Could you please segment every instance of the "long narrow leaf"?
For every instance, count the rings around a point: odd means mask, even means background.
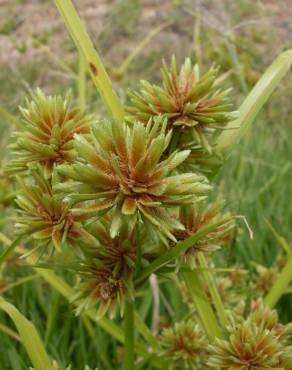
[[[2,265],[13,252],[15,248],[16,248],[23,237],[24,236],[19,236],[8,246],[0,256],[0,266]]]
[[[145,280],[153,273],[157,271],[164,266],[179,256],[186,251],[196,243],[202,238],[206,236],[210,232],[211,232],[221,225],[221,221],[201,228],[198,232],[183,241],[176,244],[176,246],[170,249],[166,252],[157,258],[144,269],[139,276],[135,281],[136,285],[141,284]]]
[[[265,303],[273,307],[276,305],[279,300],[286,292],[292,280],[292,257],[290,256],[288,261],[285,267],[284,267],[275,283],[265,298]]]
[[[64,20],[66,26],[76,46],[85,59],[89,72],[105,103],[110,113],[117,119],[122,120],[124,116],[124,109],[113,89],[113,87],[109,77],[99,56],[92,43],[84,25],[80,19],[73,5],[71,0],[55,0],[56,5]]]
[[[236,120],[229,123],[226,130],[224,130],[217,140],[217,151],[224,157],[228,157],[232,149],[244,135],[254,120],[261,109],[277,86],[278,84],[291,68],[292,60],[292,49],[289,49],[278,56],[272,64],[270,65],[241,105],[239,111],[239,116]]]
[[[4,310],[10,317],[14,323],[17,329],[22,342],[28,354],[33,365],[36,370],[52,370],[52,365],[50,359],[46,352],[43,344],[33,324],[22,315],[13,305],[6,301],[2,298],[0,298],[0,309]]]
[[[184,272],[182,274],[189,289],[190,294],[193,301],[196,307],[200,318],[205,329],[207,335],[210,341],[212,341],[217,337],[221,338],[222,336],[221,331],[211,305],[205,292],[197,272]]]

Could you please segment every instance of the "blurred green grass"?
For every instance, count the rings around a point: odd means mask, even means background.
[[[282,248],[268,225],[267,220],[290,244],[292,239],[291,228],[292,215],[289,208],[292,203],[291,180],[292,153],[291,138],[292,130],[291,107],[292,92],[291,85],[291,76],[288,76],[256,121],[245,140],[238,146],[216,180],[227,201],[227,206],[237,214],[245,217],[255,236],[252,240],[243,222],[239,221],[240,228],[235,246],[226,256],[226,263],[235,262],[242,264],[248,269],[253,270],[252,262],[270,265],[274,262],[277,254]],[[101,369],[117,369],[122,365],[114,360],[117,353],[122,354],[118,344],[113,341],[100,329],[94,324],[93,336],[89,336],[87,326],[72,314],[67,302],[40,279],[36,278],[5,293],[5,297],[11,300],[25,316],[32,320],[47,343],[48,353],[64,365],[72,362],[77,370],[82,369],[85,363],[91,366],[97,366]],[[226,41],[224,36],[201,21],[199,44],[193,44],[193,27],[185,29],[182,23],[186,1],[175,1],[173,12],[169,16],[174,23],[171,27],[177,32],[178,38],[187,33],[190,39],[189,48],[184,55],[179,54],[180,61],[190,53],[194,59],[200,57],[202,65],[209,65],[213,62],[220,64],[223,72],[227,72],[226,84],[234,85],[234,101],[238,105],[245,93],[256,81],[259,75],[273,58],[277,51],[268,52],[275,41],[273,31],[265,26],[250,26]],[[76,94],[76,84],[74,80],[63,76],[58,66],[51,61],[46,65],[34,63],[24,63],[13,68],[6,66],[0,69],[0,90],[1,104],[11,113],[17,113],[17,106],[22,103],[29,89],[39,85],[49,91],[63,92],[70,86]],[[137,84],[137,80],[144,78],[158,79],[160,60],[164,57],[168,58],[176,50],[175,45],[169,48],[169,39],[162,36],[156,42],[160,46],[153,49],[148,47],[142,58],[138,57],[122,80],[115,82],[118,93],[125,99],[124,91]],[[21,345],[7,335],[0,333],[0,348],[4,348],[0,356],[0,369],[7,370],[27,369],[28,359]],[[172,321],[172,311],[183,317],[185,310],[179,290],[172,285],[161,283],[161,324]],[[114,8],[108,26],[99,39],[102,51],[106,49],[114,39],[116,32],[124,34],[125,39],[133,37],[132,28],[124,27],[123,12],[128,16],[127,10],[117,2],[118,6]],[[32,273],[30,268],[12,259],[10,264],[0,271],[0,287],[10,282]],[[11,123],[2,117],[0,121],[0,140],[1,160],[7,155],[7,145],[12,129]],[[141,315],[147,322],[151,322],[151,312],[152,296],[150,290],[145,290],[138,301],[138,307]],[[235,23],[240,23],[250,10],[251,1],[241,0],[236,9],[231,10],[230,16]],[[292,320],[291,298],[285,297],[278,305],[283,321]],[[99,115],[103,112],[92,84],[88,81],[88,109],[98,109]],[[5,226],[9,213],[0,207],[0,230],[10,236],[12,232],[11,226]],[[133,17],[137,17],[142,10],[137,1],[129,1]],[[76,55],[64,60],[76,73],[77,69]],[[0,312],[0,322],[12,328],[11,323],[4,314]],[[192,15],[188,20],[186,27],[197,19]],[[132,27],[136,25],[136,18],[132,22]],[[111,27],[111,22],[115,22],[115,27]]]

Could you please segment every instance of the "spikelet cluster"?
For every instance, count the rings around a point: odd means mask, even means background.
[[[15,225],[17,235],[25,235],[37,241],[38,248],[44,247],[48,247],[52,244],[57,250],[61,251],[61,245],[67,242],[73,244],[81,243],[82,239],[92,241],[91,235],[87,233],[82,224],[85,215],[79,215],[73,212],[69,205],[61,201],[53,191],[51,181],[46,178],[41,167],[38,167],[30,171],[30,177],[25,181],[18,177],[18,181],[20,190],[20,194],[16,198],[16,202],[19,207],[17,221]]]
[[[209,366],[217,368],[237,370],[282,369],[286,369],[284,364],[290,362],[292,354],[292,349],[287,340],[287,335],[291,330],[290,326],[281,325],[278,321],[278,317],[275,311],[271,310],[260,301],[252,302],[251,312],[247,319],[238,321],[234,320],[228,329],[229,337],[227,340],[217,339],[214,344],[209,346],[211,355],[208,361]]]
[[[201,75],[200,70],[198,65],[192,65],[191,60],[187,57],[178,74],[175,58],[173,56],[170,68],[164,63],[162,69],[162,82],[160,85],[152,84],[146,81],[142,81],[140,91],[135,91],[130,93],[131,103],[128,108],[129,116],[130,120],[137,119],[146,123],[152,116],[162,115],[167,118],[168,123],[168,127],[174,129],[174,145],[179,148],[191,150],[191,154],[181,167],[184,170],[200,170],[208,173],[221,162],[214,152],[214,139],[220,130],[225,128],[227,124],[235,118],[237,113],[232,110],[232,105],[229,98],[230,89],[224,90],[219,87],[218,73],[219,71],[217,67],[213,67],[206,73]]]
[[[161,356],[171,360],[171,369],[200,369],[205,360],[206,360],[207,354],[206,350],[208,342],[200,326],[191,320],[176,322],[173,327],[167,328],[162,331],[160,338],[160,345],[162,349]]]
[[[47,176],[52,172],[54,165],[69,161],[76,157],[73,142],[73,137],[75,133],[84,134],[89,132],[90,125],[92,124],[92,117],[83,113],[78,107],[72,106],[70,92],[65,99],[61,95],[51,96],[46,96],[39,88],[33,97],[31,101],[27,100],[26,107],[21,107],[23,130],[15,133],[16,141],[11,146],[13,157],[9,165],[10,172],[21,172],[27,170],[27,167],[36,164],[40,164],[44,169]]]
[[[79,211],[87,214],[96,215],[109,209],[113,210],[112,224],[110,230],[111,237],[115,237],[119,232],[121,224],[125,221],[134,227],[140,217],[145,224],[151,225],[163,240],[170,239],[176,241],[172,231],[176,229],[183,229],[182,225],[172,217],[168,209],[185,204],[190,204],[197,201],[210,190],[210,186],[203,175],[192,173],[175,174],[174,170],[188,157],[190,151],[176,151],[167,156],[163,157],[171,138],[171,131],[166,132],[167,121],[159,116],[156,120],[150,120],[146,126],[136,121],[131,127],[123,123],[111,121],[102,121],[92,127],[91,137],[87,139],[79,135],[75,136],[75,146],[78,156],[74,164],[67,164],[59,166],[57,170],[63,177],[72,180],[69,184],[62,184],[57,188],[63,192],[69,190],[68,199],[81,202],[92,201],[92,205],[85,204]]]
[[[39,90],[21,111],[23,119],[23,130],[15,133],[15,140],[11,147],[13,157],[8,167],[10,174],[17,174],[18,185],[16,233],[35,242],[36,249],[42,247],[39,256],[45,255],[50,264],[51,252],[76,276],[76,293],[72,299],[78,313],[96,304],[99,318],[108,312],[113,315],[119,310],[123,315],[125,300],[134,298],[134,275],[167,250],[174,247],[177,242],[186,239],[206,226],[216,224],[212,231],[187,251],[183,257],[183,263],[195,259],[198,251],[209,253],[229,243],[232,238],[234,223],[231,215],[221,213],[223,203],[219,200],[207,208],[199,207],[212,188],[205,174],[186,164],[189,158],[202,150],[201,160],[212,154],[212,138],[216,130],[222,128],[235,116],[228,101],[228,91],[217,90],[217,67],[200,77],[199,69],[187,59],[178,75],[174,58],[170,72],[165,64],[162,70],[164,83],[162,88],[145,83],[143,92],[132,94],[133,106],[129,109],[130,117],[126,122],[111,120],[97,120],[74,106],[69,95],[64,99],[60,96],[47,96]],[[176,266],[180,266],[178,258]]]
[[[114,238],[110,237],[110,230],[111,220],[109,215],[108,217],[91,225],[90,231],[96,239],[97,243],[94,248],[87,248],[85,258],[77,260],[76,269],[80,278],[76,294],[72,299],[77,302],[77,313],[94,305],[98,305],[98,317],[103,316],[106,312],[110,312],[111,318],[118,310],[123,315],[126,298],[134,298],[133,276],[136,266],[136,232],[130,231],[127,223],[123,223],[119,235]]]
[[[234,235],[235,222],[233,217],[229,212],[224,213],[222,210],[224,206],[224,201],[222,198],[218,198],[217,200],[207,206],[203,207],[201,205],[195,204],[180,207],[178,221],[184,226],[184,230],[180,231],[177,231],[175,235],[178,240],[183,240],[199,231],[200,229],[209,225],[216,224],[217,226],[203,238],[198,241],[194,246],[190,248],[181,256],[182,262],[195,266],[198,252],[208,253],[213,252],[221,248],[230,244]]]

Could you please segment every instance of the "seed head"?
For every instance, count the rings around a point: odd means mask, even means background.
[[[166,238],[175,239],[170,230],[182,228],[181,224],[171,216],[167,208],[198,201],[210,188],[204,176],[190,173],[176,174],[172,172],[188,157],[189,151],[174,152],[162,160],[162,156],[168,146],[171,136],[171,132],[166,133],[166,120],[161,121],[161,116],[145,125],[136,122],[131,126],[119,122],[107,121],[100,122],[93,126],[90,140],[80,135],[75,135],[75,147],[78,153],[78,160],[72,165],[60,165],[57,173],[74,181],[57,186],[58,191],[69,192],[68,197],[75,202],[94,201],[90,206],[88,202],[78,211],[93,215],[103,213],[112,208],[113,214],[110,233],[112,238],[118,235],[123,220],[127,220],[128,224],[134,226],[140,216],[143,222],[154,227],[164,241]]]
[[[125,299],[133,297],[133,276],[136,266],[136,243],[135,232],[129,231],[128,225],[124,222],[118,236],[111,238],[110,233],[110,229],[111,221],[108,213],[105,218],[92,224],[89,230],[97,240],[97,244],[91,248],[89,247],[84,250],[84,256],[76,262],[76,271],[80,278],[80,282],[76,288],[76,294],[72,299],[78,301],[77,313],[92,306],[98,305],[98,317],[102,316],[109,310],[111,316],[115,315],[118,308],[123,315],[124,309]]]
[[[291,355],[291,348],[287,343],[284,335],[286,331],[285,327],[277,322],[277,317],[276,313],[265,306],[260,300],[252,303],[252,312],[246,320],[233,321],[231,326],[228,328],[229,336],[228,340],[216,339],[215,344],[209,346],[211,355],[208,361],[208,365],[217,368],[237,370],[250,370],[273,369],[284,370],[283,363],[289,360],[289,352]]]
[[[145,81],[140,82],[142,86],[140,92],[132,92],[130,95],[132,105],[128,106],[129,120],[136,119],[146,123],[152,116],[162,115],[168,119],[168,127],[174,129],[174,133],[173,140],[175,140],[177,147],[191,150],[191,154],[187,160],[182,164],[182,167],[188,167],[188,171],[194,169],[202,168],[207,172],[220,162],[219,158],[209,154],[213,153],[213,143],[215,134],[220,130],[224,129],[227,123],[234,119],[238,114],[231,111],[232,105],[229,100],[230,89],[224,91],[218,87],[219,83],[218,76],[219,71],[217,67],[212,67],[206,74],[200,75],[199,65],[192,65],[191,61],[187,57],[178,74],[175,57],[173,57],[170,69],[164,62],[162,69],[162,85],[159,86]]]
[[[163,330],[160,338],[160,342],[162,349],[161,356],[168,358],[173,362],[172,369],[201,369],[201,365],[206,356],[207,341],[199,325],[194,323],[191,319],[187,321],[178,322],[171,328],[167,328]]]
[[[80,215],[72,212],[69,204],[63,202],[53,192],[50,180],[45,178],[43,170],[39,167],[30,171],[30,177],[24,182],[20,177],[18,180],[20,187],[20,193],[15,200],[19,207],[18,214],[15,226],[17,234],[27,236],[32,238],[38,242],[38,247],[45,247],[53,244],[57,250],[61,250],[61,245],[66,241],[73,244],[85,240],[93,242],[90,234],[86,232],[81,223],[84,219],[84,215]]]
[[[229,244],[234,234],[235,223],[231,214],[221,212],[225,202],[219,197],[215,202],[204,208],[197,204],[186,205],[180,208],[179,217],[179,222],[184,226],[184,230],[175,232],[176,238],[182,240],[198,232],[201,228],[211,224],[219,222],[219,226],[194,245],[193,247],[189,248],[183,257],[183,262],[195,265],[197,254],[199,252],[209,253],[214,251]]]
[[[31,101],[27,100],[25,108],[21,108],[23,126],[23,130],[15,133],[16,141],[12,146],[14,158],[9,166],[9,170],[13,172],[26,171],[27,167],[35,163],[39,164],[44,168],[46,176],[50,174],[55,164],[70,162],[75,157],[75,153],[73,143],[73,136],[77,133],[84,134],[89,132],[89,128],[93,120],[91,117],[81,112],[79,108],[71,106],[71,99],[69,93],[65,99],[61,96],[46,96],[39,88]]]

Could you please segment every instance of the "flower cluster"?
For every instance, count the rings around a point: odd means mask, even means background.
[[[52,243],[56,249],[61,250],[61,245],[67,241],[72,244],[81,243],[82,240],[90,241],[94,240],[90,234],[83,227],[82,222],[84,219],[84,215],[80,215],[73,213],[69,205],[61,201],[53,192],[51,182],[45,178],[43,171],[40,167],[30,170],[30,177],[25,181],[18,177],[18,182],[20,186],[20,193],[16,198],[16,202],[19,207],[17,221],[15,225],[17,235],[26,235],[38,241],[37,248],[43,247],[47,247]]]
[[[76,270],[80,277],[80,282],[76,290],[76,294],[72,299],[77,302],[77,313],[81,312],[82,310],[98,304],[99,309],[97,315],[100,317],[109,311],[112,317],[118,309],[123,316],[126,297],[133,297],[134,291],[132,279],[136,266],[136,233],[129,231],[127,223],[122,224],[120,234],[113,239],[110,235],[110,230],[111,220],[109,215],[102,220],[98,221],[91,225],[90,230],[96,239],[97,243],[95,247],[87,248],[84,258],[78,260],[76,264]]]
[[[179,73],[177,72],[176,59],[173,57],[170,70],[164,62],[162,69],[162,83],[160,86],[144,81],[140,82],[142,86],[140,91],[130,93],[131,104],[128,108],[129,116],[129,120],[137,119],[145,123],[153,116],[162,115],[167,118],[168,126],[169,129],[174,128],[173,143],[177,148],[192,150],[190,156],[182,165],[182,170],[195,170],[199,169],[209,173],[221,160],[214,154],[214,139],[219,131],[225,128],[226,125],[236,117],[237,112],[232,111],[232,105],[229,100],[230,89],[225,90],[219,89],[218,68],[213,66],[207,73],[201,75],[198,64],[193,66],[189,58],[187,58]]]
[[[59,166],[57,170],[64,178],[72,180],[69,184],[65,183],[55,188],[64,191],[68,191],[68,198],[73,201],[85,202],[91,200],[94,204],[85,206],[78,211],[88,214],[95,215],[113,208],[113,214],[110,232],[111,237],[115,237],[119,232],[123,219],[134,228],[140,216],[145,224],[151,225],[165,242],[167,238],[177,241],[171,231],[184,228],[169,212],[167,208],[196,202],[211,189],[204,175],[192,173],[175,174],[174,170],[188,157],[190,151],[176,151],[163,158],[171,138],[171,131],[166,132],[167,120],[158,117],[145,125],[139,122],[135,122],[130,126],[123,123],[111,121],[102,121],[92,127],[91,137],[87,139],[79,135],[75,136],[75,146],[78,156],[74,164],[66,164]]]
[[[201,205],[195,204],[188,206],[182,206],[180,209],[178,218],[180,223],[184,226],[184,230],[175,232],[175,235],[178,240],[182,240],[194,234],[200,229],[209,225],[216,224],[217,226],[203,238],[197,242],[194,246],[188,249],[181,257],[183,262],[195,267],[198,252],[210,253],[230,244],[232,240],[234,233],[235,222],[231,214],[222,212],[224,202],[222,198],[218,198],[214,203],[210,203],[207,207],[203,208]]]
[[[289,325],[286,326],[279,323],[276,312],[270,309],[260,301],[252,303],[251,312],[247,319],[238,321],[234,320],[228,329],[229,337],[227,340],[217,339],[215,343],[210,346],[210,357],[208,361],[208,365],[215,368],[246,370],[271,369],[286,369],[286,365],[292,360],[292,346],[288,344],[287,335],[292,329]]]
[[[207,357],[207,352],[206,350],[208,342],[200,326],[191,320],[188,320],[175,323],[174,327],[167,328],[162,331],[160,338],[160,343],[162,350],[160,355],[173,361],[171,369],[200,369]]]
[[[229,243],[232,238],[234,224],[232,216],[221,212],[223,204],[220,200],[208,207],[200,207],[201,203],[212,188],[205,174],[185,164],[189,157],[203,150],[203,159],[212,153],[210,141],[217,129],[222,128],[235,116],[227,100],[228,91],[217,91],[217,69],[213,68],[201,77],[198,68],[186,60],[178,76],[173,59],[171,72],[163,65],[164,88],[148,84],[141,94],[134,93],[130,119],[125,122],[95,119],[71,104],[71,97],[47,96],[39,90],[21,111],[23,118],[23,130],[15,133],[16,140],[12,145],[12,160],[8,167],[11,174],[16,174],[18,182],[16,233],[35,241],[35,250],[41,247],[39,256],[46,256],[48,261],[52,256],[63,261],[58,265],[75,272],[76,280],[76,294],[71,298],[78,312],[97,304],[99,317],[108,312],[112,315],[117,311],[123,313],[126,300],[134,297],[134,279],[141,270],[167,250],[175,247],[176,243],[190,237],[206,226],[214,225],[213,230],[185,252],[184,261],[195,259],[198,251],[209,253]],[[151,93],[155,98],[153,102],[149,101]],[[178,257],[175,262],[178,269],[180,265]]]
[[[16,141],[11,146],[12,152],[14,157],[9,165],[10,172],[19,172],[27,170],[27,167],[35,163],[43,165],[46,175],[51,174],[54,165],[72,160],[75,156],[73,141],[73,136],[77,133],[84,134],[88,133],[93,120],[91,116],[86,115],[77,107],[72,107],[70,93],[65,99],[61,96],[46,96],[39,88],[31,100],[26,102],[26,107],[21,109],[22,116],[23,130],[15,133]]]

